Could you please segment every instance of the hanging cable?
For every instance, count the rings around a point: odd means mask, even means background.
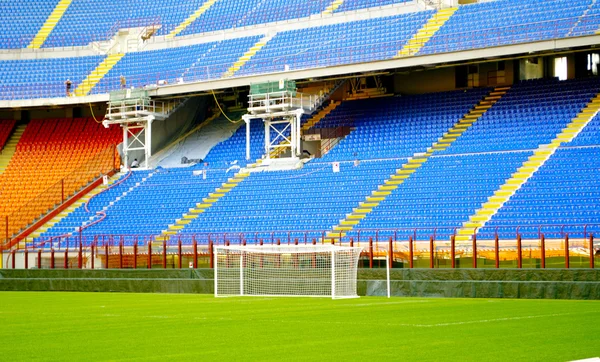
[[[235,124],[240,122],[244,120],[241,117],[238,121],[234,121],[229,118],[225,113],[221,107],[219,102],[214,91],[214,90],[211,89],[212,94],[218,107],[221,112],[222,115],[230,122]]]
[[[93,110],[92,105],[93,104],[89,103],[89,107],[90,107],[91,114],[96,123],[102,123],[102,122],[97,120],[95,116]]]

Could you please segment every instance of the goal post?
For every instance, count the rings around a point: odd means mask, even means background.
[[[363,249],[358,247],[327,245],[257,245],[255,246],[214,246],[215,269],[214,284],[216,297],[234,296],[319,297],[329,297],[334,299],[349,298],[358,298],[357,289],[357,274],[359,258]]]

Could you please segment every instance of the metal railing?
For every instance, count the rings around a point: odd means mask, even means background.
[[[27,267],[33,265],[30,261],[24,262],[22,257],[36,255],[38,267],[55,268],[59,263],[62,267],[95,268],[128,268],[160,266],[164,267],[189,268],[188,260],[194,268],[201,264],[212,268],[212,245],[235,245],[326,244],[359,246],[364,248],[362,256],[364,267],[374,267],[374,263],[388,255],[393,255],[394,267],[413,268],[456,268],[460,267],[477,268],[481,267],[498,268],[565,268],[580,267],[595,268],[600,258],[600,246],[595,240],[594,234],[600,233],[600,224],[570,224],[564,225],[540,225],[535,227],[539,232],[535,235],[520,232],[525,227],[512,225],[498,226],[493,233],[481,235],[475,233],[471,241],[465,242],[456,241],[457,228],[410,228],[388,229],[359,229],[349,235],[338,238],[326,237],[327,232],[315,230],[299,231],[264,231],[252,233],[214,233],[180,234],[173,236],[167,241],[157,241],[158,235],[106,235],[86,236],[81,232],[54,238],[29,241],[24,249],[17,248],[8,253],[5,265],[9,267]],[[561,234],[548,237],[543,231],[545,227],[559,227]],[[511,229],[514,234],[509,237],[501,235],[500,228]],[[56,262],[57,254],[62,263]]]

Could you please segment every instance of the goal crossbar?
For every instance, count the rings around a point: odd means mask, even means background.
[[[215,270],[215,296],[270,296],[285,297],[289,296],[347,298],[357,298],[357,273],[359,257],[363,249],[359,247],[324,245],[265,245],[261,246],[214,246]]]

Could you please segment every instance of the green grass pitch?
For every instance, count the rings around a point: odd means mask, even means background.
[[[400,360],[409,361],[563,361],[600,356],[599,301],[472,299],[443,299],[363,297],[359,299],[343,300],[304,298],[217,298],[207,295],[169,294],[74,293],[34,292],[2,292],[0,314],[1,336],[0,359],[8,361],[30,360],[141,361],[157,360],[206,361],[303,361],[307,360],[336,361]]]

